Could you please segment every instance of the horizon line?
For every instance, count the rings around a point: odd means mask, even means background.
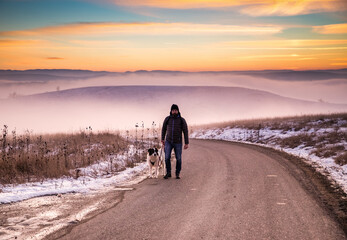
[[[97,72],[118,73],[128,73],[149,72],[169,72],[190,73],[209,73],[230,72],[251,72],[272,71],[289,71],[296,72],[315,71],[332,71],[347,70],[347,68],[327,69],[307,69],[303,70],[287,69],[273,69],[251,70],[207,70],[195,71],[173,70],[168,70],[162,69],[150,70],[142,69],[136,70],[130,71],[132,70],[122,71],[114,71],[100,70],[80,69],[52,68],[39,68],[35,69],[27,69],[23,70],[13,69],[0,69],[0,71],[16,71],[20,72],[31,71],[55,71],[53,70],[60,71],[82,71]]]

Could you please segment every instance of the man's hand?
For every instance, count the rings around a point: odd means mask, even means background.
[[[165,141],[163,140],[161,141],[163,146],[165,146]]]
[[[188,144],[185,144],[184,147],[184,149],[188,149]]]

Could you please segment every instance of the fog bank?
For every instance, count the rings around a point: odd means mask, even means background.
[[[0,71],[0,98],[7,98],[10,96],[26,95],[77,88],[93,86],[121,86],[144,85],[171,86],[213,86],[242,87],[261,90],[277,94],[282,96],[312,101],[321,101],[333,103],[347,103],[347,70],[303,71],[299,72],[291,71],[260,71],[238,72],[199,72],[195,73],[166,71],[151,71],[153,72],[142,71],[122,73],[100,72],[69,70],[43,70],[21,71]]]
[[[146,129],[151,127],[153,121],[159,126],[169,113],[170,106],[174,103],[179,105],[181,114],[187,121],[189,125],[253,118],[337,112],[347,111],[347,105],[312,102],[283,97],[269,92],[236,87],[207,87],[185,86],[126,86],[120,87],[107,86],[103,87],[91,87],[57,91],[53,92],[4,100],[0,101],[0,107],[2,111],[0,123],[9,125],[10,129],[16,128],[20,133],[27,129],[32,130],[37,133],[44,132],[65,132],[78,131],[90,126],[95,130],[124,130],[134,128],[136,123],[144,123]]]

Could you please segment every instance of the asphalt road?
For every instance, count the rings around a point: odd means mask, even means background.
[[[148,179],[135,186],[135,190],[126,192],[121,203],[114,207],[75,227],[60,239],[233,239],[346,239],[345,235],[339,226],[317,202],[314,197],[307,193],[289,170],[280,164],[280,160],[250,147],[226,142],[192,140],[189,149],[183,152],[183,161],[181,179]]]

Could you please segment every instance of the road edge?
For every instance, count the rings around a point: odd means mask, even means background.
[[[308,163],[306,162],[304,158],[300,157],[269,147],[257,145],[249,143],[243,143],[234,141],[230,141],[211,139],[193,139],[199,141],[219,141],[248,148],[267,155],[278,161],[286,170],[291,175],[302,185],[304,190],[316,200],[317,202],[327,213],[331,217],[338,223],[347,237],[347,195],[340,186],[333,182],[325,175],[320,172]]]

